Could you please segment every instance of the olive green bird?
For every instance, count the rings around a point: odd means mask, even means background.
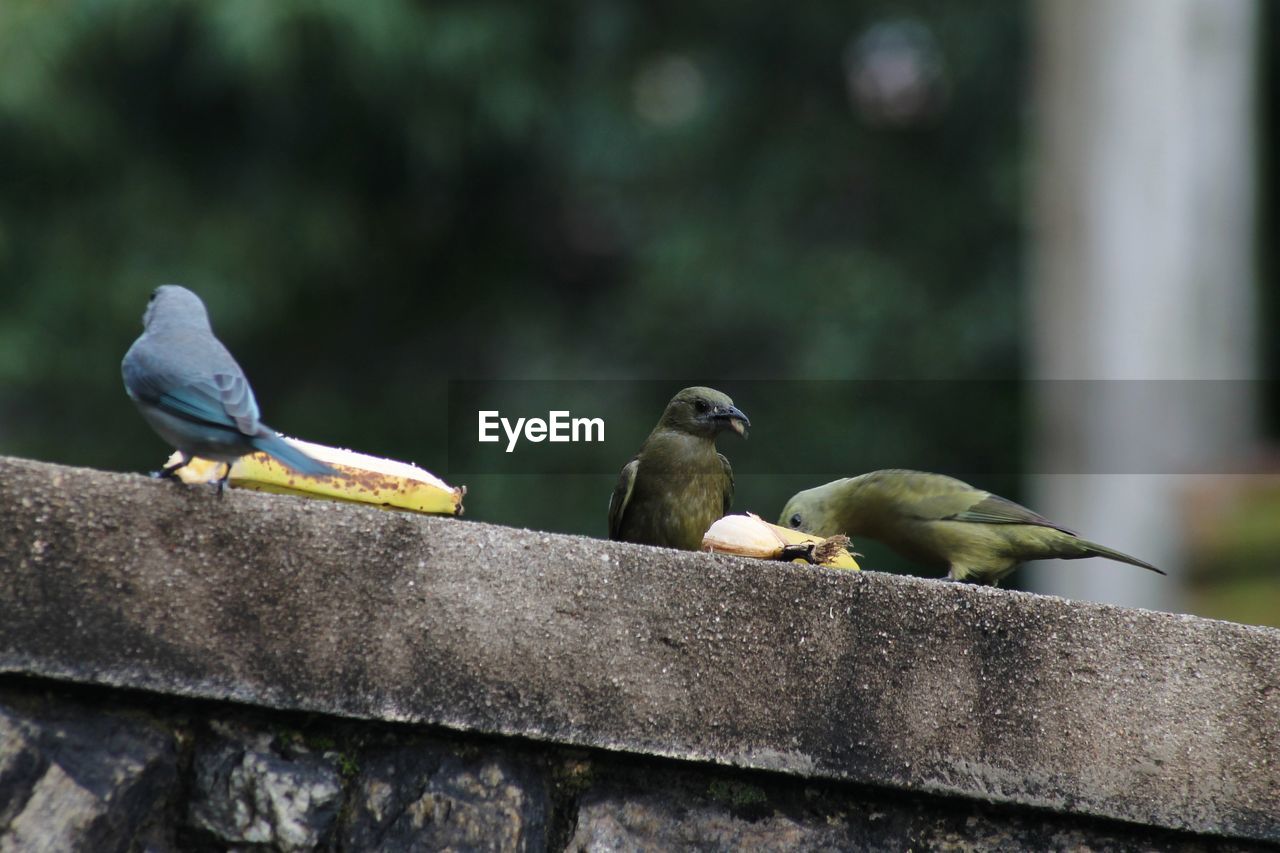
[[[699,550],[705,530],[730,510],[734,492],[734,476],[728,459],[716,451],[715,440],[720,433],[729,429],[745,437],[750,421],[726,394],[706,387],[690,387],[679,392],[667,406],[659,422],[642,445],[636,456],[623,468],[609,502],[608,523],[609,539],[688,550]]]
[[[1018,504],[944,475],[899,469],[872,472],[799,492],[788,501],[778,524],[823,536],[839,534],[874,539],[920,565],[947,570],[950,579],[995,585],[1019,565],[1030,560],[1102,557],[1166,574],[1146,562],[1082,538],[1070,530]]]

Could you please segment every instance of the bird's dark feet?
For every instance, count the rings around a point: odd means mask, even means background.
[[[222,477],[217,482],[216,489],[218,498],[221,499],[223,495],[230,476],[232,467],[230,463],[223,463],[225,466],[225,471]]]
[[[177,471],[189,463],[192,457],[183,456],[181,461],[165,467],[157,471],[150,472],[149,476],[155,479],[177,479]]]

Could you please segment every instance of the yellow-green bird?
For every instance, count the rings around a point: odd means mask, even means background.
[[[734,491],[734,477],[729,461],[715,449],[715,440],[720,433],[729,429],[745,437],[750,421],[726,394],[707,387],[684,388],[669,402],[659,422],[642,445],[637,455],[623,468],[609,502],[608,525],[610,539],[688,550],[699,550],[705,530],[730,510]]]
[[[839,534],[874,539],[920,565],[946,570],[950,579],[995,585],[1022,563],[1033,560],[1102,557],[1164,574],[1161,570],[1141,560],[1090,541],[1020,505],[945,475],[893,468],[833,482],[797,493],[788,501],[778,524],[823,536]]]

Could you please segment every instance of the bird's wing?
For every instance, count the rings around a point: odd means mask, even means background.
[[[254,435],[258,428],[258,408],[244,375],[222,373],[213,375],[212,380],[185,381],[169,372],[150,368],[126,358],[124,369],[126,385],[131,395],[172,415],[202,424],[218,426],[239,431],[247,435]]]
[[[639,457],[631,460],[622,470],[609,502],[608,521],[608,531],[610,539],[616,539],[620,534],[623,517],[633,491],[639,466]]]
[[[722,515],[728,515],[732,504],[735,491],[735,484],[732,467],[726,456],[718,452],[718,456],[728,480],[728,487],[724,495]]]
[[[255,435],[259,428],[259,410],[250,386],[242,373],[215,373],[213,377],[225,413],[234,420],[238,429],[246,435]]]
[[[932,520],[942,520],[975,523],[998,524],[1024,524],[1051,528],[1075,535],[1072,531],[1053,522],[1037,513],[1010,500],[985,492],[973,490],[932,497],[920,502],[917,508],[920,517]]]

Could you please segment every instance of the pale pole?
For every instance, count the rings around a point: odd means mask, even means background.
[[[1185,471],[1211,472],[1247,453],[1255,427],[1253,389],[1247,381],[1256,375],[1255,273],[1256,4],[1251,0],[1039,0],[1035,32],[1034,219],[1030,343],[1034,432],[1031,501],[1035,508],[1109,546],[1134,554],[1171,571],[1169,579],[1099,559],[1029,567],[1024,580],[1039,592],[1159,609],[1179,609],[1183,546],[1180,499],[1193,479]],[[1152,380],[1219,380],[1194,384]]]

